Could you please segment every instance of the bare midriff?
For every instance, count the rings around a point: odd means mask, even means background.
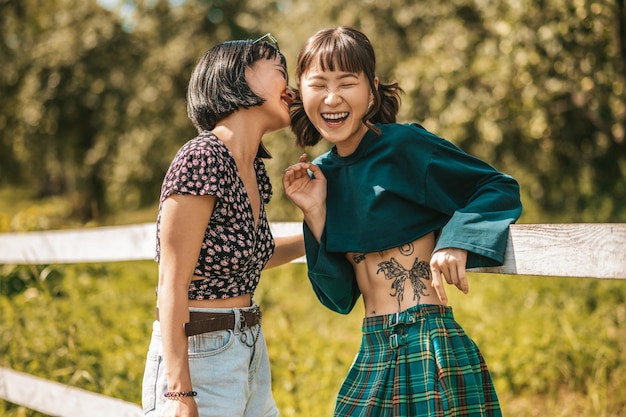
[[[430,233],[414,241],[392,249],[364,254],[360,253],[348,253],[347,257],[352,264],[355,271],[357,282],[363,297],[366,316],[389,314],[405,310],[418,304],[442,304],[431,284],[431,276],[429,263],[435,243],[434,233]]]

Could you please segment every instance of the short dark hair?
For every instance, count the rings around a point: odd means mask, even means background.
[[[197,63],[192,73],[187,90],[187,113],[190,120],[199,132],[213,130],[216,124],[240,108],[248,108],[262,105],[265,100],[257,95],[250,89],[245,76],[245,69],[261,59],[272,59],[279,58],[286,71],[286,60],[283,54],[273,45],[265,41],[259,42],[251,40],[235,40],[221,43],[210,48]],[[261,143],[258,156],[269,157],[269,153]]]
[[[318,65],[321,70],[342,71],[353,73],[363,73],[369,82],[374,98],[373,107],[363,116],[363,121],[367,127],[379,133],[373,123],[394,123],[399,110],[401,89],[396,82],[387,84],[379,82],[377,89],[375,83],[376,72],[375,68],[376,62],[374,50],[368,38],[361,32],[355,29],[343,27],[320,30],[311,36],[298,54],[296,68],[296,75],[298,86],[297,97],[290,108],[291,118],[291,129],[295,133],[297,144],[302,147],[315,145],[321,140],[321,136],[305,113],[299,90],[301,77],[313,66]]]

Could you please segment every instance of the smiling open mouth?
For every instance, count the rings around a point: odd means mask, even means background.
[[[349,112],[344,112],[340,113],[322,113],[321,115],[323,119],[327,122],[331,124],[337,124],[342,122],[349,116]]]

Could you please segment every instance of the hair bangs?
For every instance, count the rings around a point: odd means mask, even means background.
[[[338,28],[333,30],[322,31],[312,38],[307,45],[303,48],[301,56],[298,60],[299,65],[296,69],[297,78],[314,67],[322,71],[340,71],[340,72],[373,74],[375,62],[375,58],[368,41],[366,46],[342,28]],[[368,65],[373,68],[367,68]]]

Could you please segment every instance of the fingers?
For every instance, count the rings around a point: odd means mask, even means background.
[[[445,293],[442,289],[438,289],[435,285],[443,287],[443,278],[449,284],[454,285],[466,295],[469,291],[469,284],[467,279],[466,268],[467,253],[464,249],[448,248],[437,251],[433,256],[430,263],[433,280],[432,284],[443,303],[442,293],[445,297]]]
[[[468,284],[466,275],[464,269],[460,269],[457,264],[452,264],[448,269],[446,273],[445,271],[446,280],[449,284],[454,285],[460,290],[466,294],[468,293]]]
[[[313,164],[307,161],[308,155],[305,153],[299,157],[298,162],[290,166],[285,169],[285,173],[292,173],[301,174],[302,171],[306,172]]]
[[[287,175],[291,179],[298,179],[304,177],[305,175],[313,178],[314,179],[321,179],[326,180],[320,168],[316,165],[306,160],[306,154],[303,154],[299,159],[297,163],[292,165],[285,169],[284,176],[284,180]]]
[[[283,182],[287,181],[291,182],[309,175],[308,172],[309,166],[313,164],[306,162],[306,156],[300,158],[300,161],[293,165],[292,165],[285,169],[283,178]]]
[[[309,163],[307,170],[311,172],[314,179],[320,180],[325,180],[325,176],[323,174],[321,169],[316,165],[315,164]]]
[[[466,274],[465,266],[461,267],[458,267],[456,271],[458,279],[456,285],[460,290],[466,294],[469,292],[469,285]]]
[[[431,265],[432,286],[437,294],[438,297],[443,304],[447,304],[448,301],[446,291],[445,293],[445,288],[442,281],[442,276],[439,269]]]
[[[303,189],[310,180],[309,174],[305,168],[298,166],[293,166],[286,169],[282,179],[284,189],[288,197],[290,197],[292,193]]]
[[[320,199],[325,199],[325,192],[326,180],[320,168],[307,160],[307,153],[301,155],[296,163],[286,168],[283,177],[283,184],[286,195],[297,205],[302,208],[311,201],[310,198],[313,195]]]

